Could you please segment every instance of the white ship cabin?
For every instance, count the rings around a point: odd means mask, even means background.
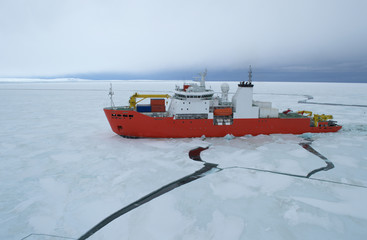
[[[229,87],[227,83],[224,83],[220,86],[222,91],[221,96],[214,96],[214,91],[205,88],[205,81],[206,71],[200,74],[201,78],[200,85],[196,83],[188,84],[184,84],[182,88],[177,87],[172,98],[168,111],[168,116],[172,116],[176,119],[213,119],[215,125],[230,125],[233,123],[233,119],[242,118],[274,118],[278,117],[278,109],[272,108],[271,103],[267,102],[253,101],[253,85],[251,81],[251,68],[250,66],[249,75],[249,81],[240,83],[235,94],[233,96],[231,101],[228,100]]]
[[[170,105],[168,109],[168,115],[173,116],[177,119],[207,119],[209,116],[210,106],[213,99],[214,91],[205,88],[205,82],[206,70],[204,73],[200,73],[201,77],[200,86],[196,83],[184,84],[182,88],[178,87],[177,86],[171,101]]]

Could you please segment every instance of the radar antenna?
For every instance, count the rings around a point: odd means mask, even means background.
[[[110,87],[109,94],[108,93],[109,97],[110,95],[111,107],[115,107],[113,100],[113,97],[114,93],[112,87],[112,83],[110,83]]]

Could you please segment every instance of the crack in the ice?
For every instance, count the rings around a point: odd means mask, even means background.
[[[276,95],[293,96],[302,96],[306,98],[307,99],[301,100],[299,100],[298,103],[309,104],[325,105],[338,106],[342,106],[359,107],[367,107],[367,105],[357,104],[352,104],[334,103],[314,102],[310,102],[309,100],[314,99],[313,96],[310,95],[298,94],[273,93],[253,93],[256,94],[272,95]]]
[[[205,176],[209,173],[215,173],[223,169],[217,168],[218,164],[209,163],[205,162],[203,167],[191,174],[179,179],[164,186],[150,193],[136,201],[117,211],[106,218],[92,228],[79,238],[77,240],[83,240],[88,238],[105,226],[114,220],[128,212],[156,198],[172,190],[185,184],[189,183]],[[217,171],[211,171],[215,169]]]
[[[302,175],[295,174],[282,172],[263,169],[248,167],[239,166],[235,166],[223,168],[216,168],[221,170],[232,169],[244,169],[254,171],[270,173],[274,174],[287,176],[300,178],[317,181],[330,183],[348,186],[363,188],[367,189],[367,186],[355,184],[340,182],[329,180],[317,178],[312,178],[311,176],[317,172],[322,171],[326,171],[331,169],[334,168],[334,164],[330,161],[324,156],[311,147],[310,144],[313,140],[309,139],[305,139],[310,142],[308,143],[300,143],[300,145],[304,147],[307,150],[316,155],[324,160],[327,165],[326,167],[319,168],[312,171],[307,174],[306,176]],[[202,148],[198,147],[200,148],[193,149],[195,153],[199,154],[195,156],[201,161],[205,162],[206,161],[201,160],[200,153],[204,150],[209,148]]]
[[[216,169],[222,170],[231,169],[244,169],[254,171],[270,173],[274,174],[287,176],[306,179],[311,180],[330,183],[348,186],[363,188],[367,188],[367,186],[355,184],[340,182],[329,180],[317,178],[312,178],[311,176],[316,173],[320,171],[326,171],[334,168],[334,164],[324,156],[309,145],[314,141],[311,139],[306,137],[307,142],[299,143],[302,147],[324,160],[327,166],[313,170],[306,175],[307,176],[277,171],[256,168],[239,166],[235,166],[223,168],[216,167]],[[190,158],[196,161],[201,161],[205,163],[205,161],[201,159],[200,153],[210,147],[202,148],[204,147],[198,147],[191,150],[189,153]]]
[[[174,189],[183,185],[191,182],[203,177],[209,174],[218,172],[227,169],[243,169],[289,176],[331,183],[344,185],[363,188],[367,188],[366,186],[339,182],[315,178],[310,177],[317,172],[322,171],[326,171],[334,168],[333,162],[331,162],[324,156],[318,152],[310,146],[312,140],[308,139],[309,143],[300,143],[300,145],[308,151],[314,154],[324,160],[327,165],[326,167],[319,168],[314,170],[307,174],[307,176],[294,174],[262,169],[247,167],[236,166],[224,168],[219,168],[217,164],[213,163],[209,163],[201,159],[200,153],[210,147],[198,147],[189,151],[189,156],[191,160],[204,162],[204,167],[198,170],[193,173],[168,184],[148,194],[136,201],[115,212],[100,222],[84,234],[77,240],[84,240],[88,238],[105,226],[114,220],[132,210],[164,194]]]
[[[325,167],[318,168],[313,170],[309,172],[306,176],[288,173],[276,172],[282,175],[287,175],[295,177],[300,177],[309,178],[314,174],[321,171],[327,171],[334,168],[334,164],[324,156],[309,145],[313,142],[312,141],[311,139],[305,139],[309,142],[303,142],[299,143],[303,148],[322,159],[325,161],[326,165]],[[206,148],[200,147],[195,148],[189,151],[189,155],[190,159],[197,161],[201,161],[207,163],[201,159],[200,153],[205,150],[209,148],[210,147],[204,147]],[[275,173],[275,171],[265,170],[261,170],[261,171],[266,172],[270,172]],[[253,168],[245,168],[251,170],[256,170]],[[260,169],[256,169],[258,170],[260,171]],[[224,168],[227,169],[229,168]]]
[[[68,237],[63,236],[50,234],[36,233],[32,233],[26,236],[19,240],[24,240],[32,236],[37,236],[50,237],[63,239],[76,240],[78,239],[74,238]]]
[[[200,161],[205,162],[201,159],[200,154],[201,152],[209,148],[210,147],[204,147],[206,148],[200,147],[198,147],[189,151],[189,158],[196,161]]]
[[[334,164],[324,156],[320,153],[310,146],[310,143],[306,143],[302,142],[298,144],[302,146],[302,147],[313,154],[317,156],[325,161],[326,165],[325,167],[320,167],[322,168],[315,169],[308,173],[306,177],[309,178],[314,174],[321,171],[327,171],[334,168]]]
[[[367,107],[367,105],[353,104],[349,104],[335,103],[331,103],[315,102],[311,102],[307,100],[313,99],[313,97],[309,95],[302,95],[304,96],[308,99],[300,100],[299,99],[298,103],[309,104],[325,105],[338,106],[342,106],[359,107]]]

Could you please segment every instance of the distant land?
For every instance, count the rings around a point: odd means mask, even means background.
[[[253,81],[278,82],[334,82],[357,83],[367,83],[367,72],[304,72],[298,71],[291,72],[263,71],[257,71],[253,69]],[[132,80],[139,79],[162,80],[190,80],[199,75],[197,73],[205,70],[197,69],[195,70],[188,70],[168,71],[152,73],[140,73],[130,74],[114,72],[116,73],[109,72],[103,73],[89,73],[58,76],[56,77],[69,77],[86,79],[97,80]],[[208,69],[206,80],[211,81],[243,81],[248,79],[248,69],[239,70],[217,71]]]
[[[367,72],[361,71],[350,72],[344,71],[279,71],[261,70],[253,69],[253,81],[276,82],[329,82],[352,83],[367,83]],[[199,76],[198,73],[204,71],[204,69],[194,69],[192,70],[174,70],[149,73],[132,73],[110,72],[81,73],[50,76],[23,76],[18,78],[32,78],[43,79],[66,78],[74,78],[96,80],[189,80]],[[246,81],[248,78],[248,69],[234,70],[212,70],[208,69],[206,80],[209,81]],[[10,77],[14,79],[18,77]]]

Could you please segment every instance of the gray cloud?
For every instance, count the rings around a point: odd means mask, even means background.
[[[14,0],[10,1],[0,0],[0,76],[36,76],[96,72],[116,72],[135,73],[194,68],[235,69],[246,67],[250,64],[264,68],[300,69],[331,68],[340,66],[353,68],[355,63],[366,66],[367,60],[367,13],[367,1],[361,0],[346,1],[342,0],[302,1],[282,0],[278,1],[204,0],[157,0],[153,1],[83,0]]]

